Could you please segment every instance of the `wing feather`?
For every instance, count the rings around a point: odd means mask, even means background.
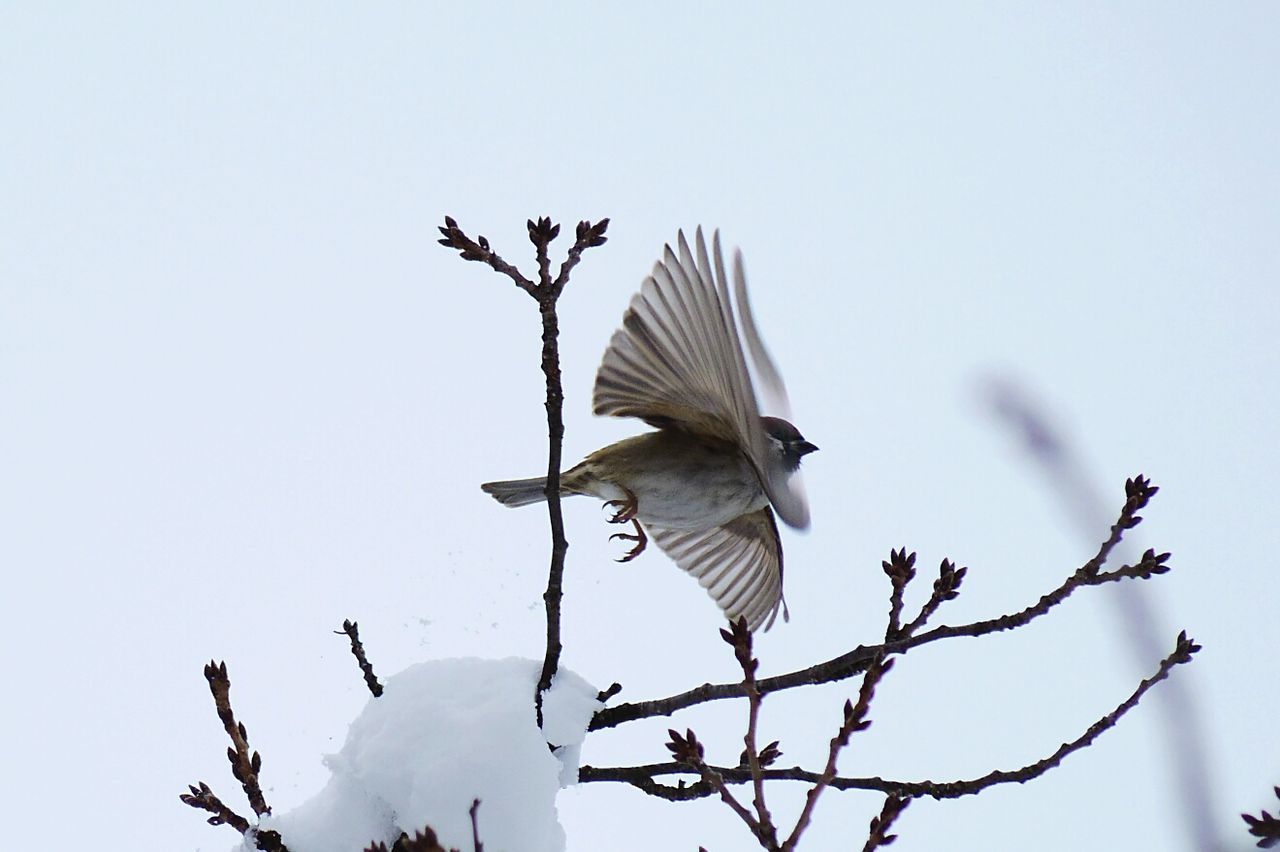
[[[736,443],[750,460],[780,518],[793,527],[808,526],[808,509],[798,482],[791,486],[789,473],[772,463],[736,320],[718,232],[714,234],[710,254],[700,227],[695,234],[696,257],[682,231],[678,235],[676,249],[666,245],[663,255],[632,300],[603,357],[593,393],[593,411],[599,415],[639,417],[654,426],[679,428]],[[740,252],[734,264],[734,287],[751,355],[771,397],[786,403],[780,376],[765,350],[747,301]]]
[[[781,546],[774,514],[768,506],[760,510],[744,515],[722,526],[701,530],[673,530],[646,525],[650,536],[682,569],[694,576],[716,602],[730,621],[745,616],[750,629],[755,630],[763,625],[766,630],[772,625],[780,608],[785,609],[782,587],[783,566]]]

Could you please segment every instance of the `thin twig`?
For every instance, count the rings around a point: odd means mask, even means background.
[[[884,641],[890,642],[900,638],[903,634],[900,622],[905,589],[916,574],[914,567],[917,555],[913,552],[908,555],[905,548],[892,550],[890,559],[882,562],[882,569],[891,580],[890,607]]]
[[[198,785],[189,785],[189,793],[180,794],[180,801],[192,807],[209,812],[212,816],[208,818],[207,822],[212,825],[226,824],[231,826],[242,834],[248,833],[251,826],[247,819],[239,815],[221,801],[204,782],[198,782]]]
[[[508,277],[524,291],[537,298],[536,285],[520,273],[518,269],[505,261],[490,249],[487,239],[482,235],[473,241],[460,230],[452,217],[445,216],[445,226],[438,228],[443,237],[437,241],[441,244],[459,251],[462,259],[485,263],[499,273]]]
[[[893,659],[876,658],[864,674],[856,705],[846,699],[842,722],[836,734],[830,742],[827,762],[821,774],[808,792],[802,811],[791,834],[782,845],[782,852],[793,851],[811,819],[816,803],[824,790],[836,776],[836,766],[839,754],[848,743],[852,734],[867,729],[871,723],[867,718],[876,687],[883,676],[893,665]]]
[[[879,645],[860,646],[827,661],[785,674],[759,680],[758,685],[762,694],[803,686],[839,681],[864,672],[876,657],[903,653],[913,648],[941,640],[964,636],[978,637],[1023,626],[1061,603],[1079,588],[1099,585],[1130,577],[1147,576],[1164,571],[1138,571],[1134,565],[1114,572],[1100,572],[1101,567],[1127,530],[1137,525],[1142,519],[1137,513],[1158,490],[1140,475],[1126,482],[1126,502],[1117,521],[1095,555],[1055,589],[1021,611],[991,619],[958,626],[940,626],[926,632]],[[599,710],[593,717],[589,730],[597,730],[652,716],[668,716],[681,709],[711,701],[745,696],[743,684],[738,683],[706,684],[676,695],[649,701],[620,704]]]
[[[1141,682],[1127,699],[1094,723],[1079,737],[1062,745],[1047,757],[1014,770],[995,770],[977,778],[946,782],[893,780],[876,777],[833,777],[828,786],[842,790],[872,790],[907,798],[931,797],[937,799],[957,798],[977,794],[990,787],[1006,783],[1025,783],[1060,765],[1065,757],[1090,745],[1104,732],[1115,726],[1121,718],[1136,706],[1149,689],[1166,678],[1177,665],[1188,663],[1200,648],[1184,631],[1177,638],[1175,649],[1162,661],[1154,674]],[[607,781],[629,783],[650,794],[674,801],[690,800],[707,796],[710,792],[696,784],[680,787],[659,784],[653,780],[659,776],[688,773],[688,768],[679,762],[627,767],[579,767],[579,782]],[[820,779],[822,774],[794,767],[790,769],[763,769],[762,774],[766,780],[798,780],[812,783]],[[747,769],[709,766],[727,784],[752,783],[752,775]]]
[[[344,620],[342,630],[334,633],[347,635],[350,640],[352,652],[356,659],[367,686],[373,697],[380,697],[383,692],[383,688],[375,675],[372,667],[367,658],[364,647],[359,637],[358,622],[350,620]]]
[[[483,852],[484,848],[479,836],[478,819],[477,815],[480,802],[479,798],[475,798],[469,810],[473,837],[473,852]]]
[[[241,783],[252,808],[259,817],[270,814],[271,810],[265,801],[260,785],[258,774],[261,768],[261,757],[257,751],[250,753],[247,730],[243,723],[237,723],[229,699],[230,683],[225,661],[220,663],[211,662],[204,667],[204,674],[209,684],[218,715],[233,744],[228,750],[228,758],[231,764],[233,776]]]
[[[885,800],[880,813],[870,821],[868,838],[861,852],[871,852],[883,846],[888,846],[896,840],[897,835],[887,833],[902,812],[909,806],[912,800],[889,795]]]
[[[748,723],[744,738],[743,762],[750,772],[753,780],[753,803],[756,813],[756,835],[766,849],[778,848],[777,831],[765,801],[763,778],[761,774],[762,764],[757,746],[758,719],[763,698],[756,686],[755,676],[759,663],[752,653],[752,636],[745,617],[741,617],[727,630],[720,630],[722,638],[734,648],[736,658],[743,672],[743,684],[748,700]]]
[[[943,558],[939,570],[939,577],[935,580],[930,597],[922,607],[917,616],[901,630],[902,635],[911,636],[918,632],[943,603],[957,597],[964,577],[967,572],[967,567],[956,568],[953,562]]]
[[[213,814],[206,821],[211,825],[229,825],[242,834],[251,838],[256,848],[264,852],[288,852],[279,833],[273,830],[257,830],[246,819],[235,812],[218,798],[203,781],[197,784],[189,786],[189,793],[180,794],[180,800],[189,806]]]
[[[776,848],[776,844],[771,848],[761,834],[761,824],[731,793],[725,783],[722,773],[712,768],[705,762],[704,749],[692,730],[687,729],[684,737],[674,730],[668,730],[670,740],[667,745],[677,763],[698,773],[708,793],[717,792],[721,798],[743,821],[766,849]]]

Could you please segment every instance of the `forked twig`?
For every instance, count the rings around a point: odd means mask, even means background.
[[[545,377],[548,436],[547,498],[552,544],[547,586],[543,596],[547,616],[546,647],[543,664],[535,694],[535,711],[538,724],[542,726],[542,695],[550,686],[557,670],[561,651],[560,624],[564,563],[568,545],[564,532],[559,487],[563,434],[563,394],[558,352],[558,321],[556,303],[585,249],[605,244],[609,218],[593,223],[584,220],[577,225],[575,241],[555,278],[551,278],[548,246],[559,234],[561,228],[546,217],[527,221],[528,236],[534,245],[539,271],[537,284],[527,278],[493,251],[484,235],[472,240],[458,227],[454,218],[446,216],[439,243],[460,252],[462,259],[484,263],[508,278],[537,301],[542,324],[542,369]]]

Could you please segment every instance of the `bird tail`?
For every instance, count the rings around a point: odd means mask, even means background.
[[[482,490],[492,496],[503,505],[510,507],[519,507],[546,500],[546,477],[536,477],[525,479],[490,482],[481,485]]]

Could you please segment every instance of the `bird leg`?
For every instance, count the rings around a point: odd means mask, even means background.
[[[609,519],[610,523],[619,524],[634,520],[638,511],[638,503],[635,494],[624,487],[623,491],[625,495],[624,499],[606,501],[603,506],[610,507],[618,507],[613,516]]]
[[[612,508],[616,506],[617,510],[609,520],[610,523],[618,524],[631,523],[635,531],[635,534],[623,533],[616,533],[609,537],[611,541],[616,539],[635,542],[635,546],[617,561],[622,562],[630,562],[644,551],[649,539],[636,518],[638,507],[636,496],[630,490],[624,489],[625,499],[607,501],[604,505]]]
[[[616,539],[636,542],[635,546],[623,556],[616,561],[623,563],[631,561],[644,551],[649,539],[637,519],[632,518],[630,522],[633,526],[636,534],[617,533],[610,536],[611,541]]]

